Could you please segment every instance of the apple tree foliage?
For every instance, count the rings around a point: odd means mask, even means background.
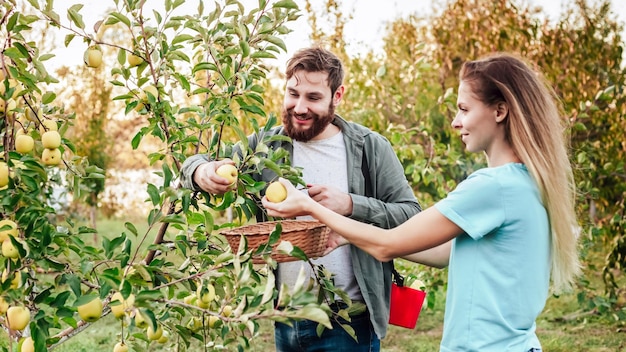
[[[161,9],[149,9],[144,1],[112,0],[111,9],[97,24],[85,23],[81,13],[89,9],[79,4],[68,7],[67,13],[56,13],[54,1],[29,0],[19,9],[14,1],[3,1],[0,10],[3,101],[15,100],[16,106],[3,110],[1,122],[2,158],[10,170],[9,184],[0,191],[0,217],[17,222],[18,234],[8,238],[19,251],[18,258],[0,257],[3,274],[0,296],[10,305],[26,306],[31,312],[30,325],[23,331],[8,331],[12,342],[30,334],[38,352],[58,345],[90,326],[77,315],[78,307],[97,298],[103,301],[105,315],[122,303],[111,297],[118,292],[128,304],[120,320],[120,338],[135,351],[156,349],[145,328],[167,330],[178,350],[203,350],[232,346],[245,351],[259,330],[260,320],[313,319],[328,328],[333,315],[328,307],[335,294],[345,295],[334,287],[329,273],[319,269],[317,290],[304,277],[294,290],[276,290],[273,269],[277,263],[265,252],[261,253],[267,264],[254,265],[244,243],[232,252],[219,231],[247,222],[259,209],[258,197],[265,184],[253,181],[251,174],[268,167],[294,182],[300,182],[300,171],[283,162],[286,150],[248,149],[246,134],[275,126],[278,118],[264,109],[268,62],[287,49],[281,37],[290,31],[289,26],[300,14],[293,0],[259,1],[249,10],[237,1],[199,2],[194,12],[177,13],[184,0],[163,0]],[[43,164],[40,137],[47,119],[53,121],[63,137],[74,124],[75,114],[57,99],[57,80],[45,67],[52,54],[40,51],[32,35],[34,28],[44,23],[64,37],[65,45],[78,40],[88,47],[117,49],[117,60],[93,74],[102,74],[113,93],[113,100],[125,103],[125,114],[136,114],[143,124],[130,143],[136,149],[148,136],[160,146],[147,156],[151,166],[157,167],[161,182],[147,184],[144,191],[150,210],[143,227],[127,221],[123,233],[100,234],[98,243],[90,240],[97,230],[79,223],[68,214],[57,213],[55,190],[65,186],[76,200],[82,197],[85,183],[104,178],[104,170],[79,154],[71,138],[62,138],[63,162],[57,166]],[[181,164],[188,155],[207,152],[212,158],[224,158],[238,141],[244,154],[235,160],[240,171],[236,190],[219,196],[195,193],[178,185]],[[15,138],[19,132],[34,136],[35,150],[26,154],[15,152]],[[114,29],[128,33],[131,43],[108,41],[97,33]],[[217,214],[228,208],[235,209],[232,223]],[[140,65],[130,66],[126,60],[131,53],[142,58]],[[285,250],[305,260],[303,252],[286,246]],[[269,241],[279,241],[279,227]]]

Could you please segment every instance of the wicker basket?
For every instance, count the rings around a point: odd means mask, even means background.
[[[300,259],[278,252],[275,247],[282,241],[289,241],[294,246],[298,247],[310,258],[316,258],[321,256],[325,250],[330,229],[320,222],[313,220],[283,220],[281,221],[274,221],[252,224],[221,232],[226,238],[231,248],[234,253],[238,252],[241,235],[246,236],[248,243],[248,250],[256,251],[262,245],[267,244],[270,235],[274,230],[279,222],[282,226],[282,231],[280,235],[280,240],[272,246],[272,258],[278,262],[296,261]],[[257,264],[264,263],[264,260],[259,256],[255,256],[252,261]]]

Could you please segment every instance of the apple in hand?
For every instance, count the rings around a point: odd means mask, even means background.
[[[7,321],[9,329],[14,330],[23,330],[27,326],[30,321],[30,311],[26,308],[22,306],[13,306],[8,308],[6,315],[7,315]]]
[[[287,196],[287,191],[284,185],[277,181],[274,181],[268,186],[265,193],[267,200],[273,203],[279,203],[285,200]]]
[[[82,305],[77,308],[79,316],[86,322],[93,322],[97,321],[101,317],[103,309],[103,303],[99,298],[95,298],[89,302]]]
[[[218,175],[222,177],[227,179],[230,183],[231,185],[235,183],[237,181],[238,175],[238,171],[236,167],[234,165],[230,164],[224,164],[217,168],[216,173]]]

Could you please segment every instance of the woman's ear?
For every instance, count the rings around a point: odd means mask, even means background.
[[[501,102],[496,105],[496,122],[499,123],[505,120],[508,115],[508,106],[505,102]]]

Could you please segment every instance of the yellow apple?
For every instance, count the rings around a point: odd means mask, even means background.
[[[3,242],[8,239],[8,235],[10,235],[14,237],[18,237],[18,232],[17,225],[14,221],[7,219],[2,219],[4,220],[0,220],[0,228],[2,228],[8,226],[11,228],[6,228],[2,230],[0,230],[0,242]]]
[[[33,150],[34,146],[34,139],[29,135],[21,134],[23,135],[18,135],[15,140],[15,145],[16,151],[22,154],[26,154],[31,152]]]
[[[30,321],[30,311],[26,308],[22,306],[13,306],[9,307],[6,314],[8,327],[12,330],[23,330],[27,326]]]
[[[232,313],[233,307],[229,305],[227,305],[223,307],[222,312],[221,314],[226,317],[230,317]]]
[[[144,92],[152,94],[155,98],[157,98],[159,93],[158,94],[158,90],[155,86],[151,85],[149,85],[144,88]]]
[[[212,315],[211,314],[208,318],[208,326],[211,328],[215,327],[215,326],[220,319],[219,317]]]
[[[41,156],[42,162],[46,165],[53,166],[58,165],[61,161],[61,153],[59,148],[51,149],[45,148],[42,153],[42,158]]]
[[[0,295],[0,314],[4,315],[7,311],[9,307],[9,305],[7,301],[2,297]]]
[[[194,305],[197,299],[195,294],[191,294],[189,295],[184,297],[183,302],[186,304],[190,305]]]
[[[135,55],[131,53],[131,54],[128,55],[127,60],[131,68],[139,65],[143,62],[143,59],[139,56]]]
[[[32,109],[29,107],[25,109],[25,115],[28,120],[33,122],[37,121],[38,118],[43,118],[43,112],[41,108],[34,108]]]
[[[136,310],[135,319],[135,325],[139,328],[147,328],[148,324],[148,322],[143,315],[139,310]]]
[[[97,321],[101,317],[103,309],[103,303],[99,298],[95,298],[89,302],[82,305],[77,308],[79,316],[86,322],[93,322]]]
[[[7,258],[15,259],[19,258],[19,252],[17,248],[15,247],[10,239],[6,240],[2,242],[2,247],[1,251],[3,256]]]
[[[89,67],[95,68],[99,67],[102,63],[102,52],[98,47],[94,46],[90,46],[84,53],[84,63]]]
[[[157,328],[156,331],[152,328],[151,323],[150,325],[147,329],[147,337],[151,340],[159,340],[163,334],[163,330],[161,326],[157,324]]]
[[[0,188],[8,185],[9,181],[9,172],[8,165],[4,162],[0,162]]]
[[[161,336],[157,341],[159,343],[163,344],[169,341],[169,331],[167,330],[163,330],[163,332]]]
[[[21,271],[16,271],[11,283],[10,287],[14,289],[16,289],[20,287],[22,283],[21,275]],[[4,270],[1,277],[1,281],[4,282],[8,279],[9,274],[9,270]]]
[[[237,181],[238,175],[238,171],[236,167],[234,165],[230,164],[225,164],[223,165],[222,165],[216,170],[216,174],[222,177],[227,179],[230,183],[231,185],[235,183]]]
[[[120,292],[116,292],[112,295],[111,300],[112,302],[116,300],[120,302],[120,304],[110,306],[112,312],[115,317],[119,319],[123,318],[128,310],[133,307],[135,298],[133,294],[130,294],[128,298],[125,300]]]
[[[35,350],[34,343],[34,339],[33,341],[32,337],[28,336],[21,341],[20,346],[19,352],[34,352]]]
[[[50,130],[42,134],[41,138],[42,144],[43,147],[49,149],[55,149],[60,147],[61,143],[61,137],[58,131]]]
[[[42,121],[42,125],[40,127],[40,132],[42,135],[47,131],[58,131],[58,127],[56,121],[46,119]],[[41,115],[42,114],[38,115],[41,116]]]
[[[114,347],[113,352],[128,352],[129,350],[128,346],[123,342],[118,342]]]
[[[197,317],[192,317],[188,322],[186,326],[189,329],[195,332],[202,328],[203,324],[201,319]]]
[[[10,99],[5,102],[5,109],[7,113],[12,111],[16,109],[17,108],[17,104],[14,99]],[[14,94],[15,96],[15,93]]]
[[[276,181],[271,183],[266,190],[266,194],[267,200],[273,203],[277,203],[281,202],[285,200],[287,196],[287,190],[280,182]]]
[[[216,297],[215,293],[215,289],[213,285],[212,284],[208,284],[205,286],[198,286],[196,294],[199,299],[197,300],[205,303],[209,303],[213,301]]]

